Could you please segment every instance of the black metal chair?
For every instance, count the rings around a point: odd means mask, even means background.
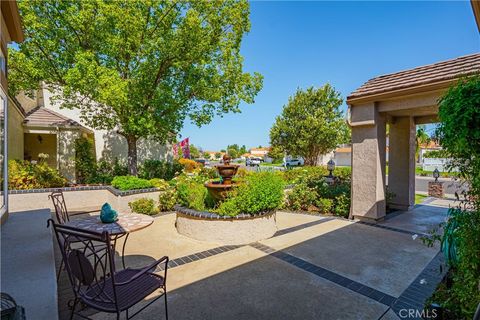
[[[57,190],[59,191],[54,191],[47,197],[52,200],[56,216],[57,221],[59,224],[63,224],[69,221],[70,221],[68,212],[62,190]]]
[[[114,252],[108,232],[96,233],[55,223],[51,218],[48,225],[53,225],[54,230],[75,296],[71,313],[71,320],[75,314],[85,319],[91,319],[75,310],[79,302],[94,309],[109,313],[116,313],[119,320],[122,312],[126,312],[126,318],[130,319],[163,296],[165,303],[165,315],[168,320],[166,281],[169,257],[165,256],[144,268],[136,269],[127,268],[116,272],[114,257]],[[130,316],[128,310],[160,288],[161,294]],[[163,266],[163,276],[154,272],[162,262]]]

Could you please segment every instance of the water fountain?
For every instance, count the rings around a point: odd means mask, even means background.
[[[216,168],[221,178],[220,181],[215,181],[211,180],[206,182],[205,186],[210,194],[216,201],[220,201],[226,198],[228,194],[235,186],[235,184],[231,179],[236,175],[239,165],[235,164],[230,164],[232,158],[228,155],[226,153],[223,157],[223,164],[217,165]]]
[[[177,205],[176,208],[176,219],[175,226],[178,232],[183,235],[200,241],[204,241],[229,245],[243,245],[272,237],[277,230],[276,221],[276,215],[275,211],[261,213],[254,215],[242,213],[233,216],[223,215],[219,215],[213,212],[195,210]],[[216,168],[220,177],[220,181],[216,180],[209,180],[204,185],[212,197],[218,202],[226,198],[228,194],[236,185],[232,178],[236,175],[239,165],[235,164],[231,164],[231,157],[226,154],[223,158],[223,164],[217,165]]]

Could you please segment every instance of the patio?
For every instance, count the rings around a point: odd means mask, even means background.
[[[170,317],[174,319],[277,319],[287,316],[293,319],[397,319],[396,315],[401,309],[416,308],[421,309],[424,299],[429,296],[442,276],[438,267],[441,261],[437,248],[427,248],[419,238],[429,226],[444,219],[447,208],[451,201],[428,198],[428,204],[418,206],[410,212],[393,214],[381,224],[374,225],[331,217],[279,212],[277,216],[279,230],[273,238],[242,246],[220,246],[216,244],[196,241],[179,235],[174,226],[176,215],[172,213],[156,217],[152,226],[131,235],[126,248],[126,265],[132,267],[143,266],[167,254],[171,259],[167,284]],[[69,315],[67,301],[73,296],[66,275],[63,271],[58,288],[59,319],[66,319]],[[139,319],[163,318],[163,302],[157,302],[138,315]],[[115,319],[114,315],[87,313],[95,319]],[[59,261],[58,248],[55,248],[58,268]]]

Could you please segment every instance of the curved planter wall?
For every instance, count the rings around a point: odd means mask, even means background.
[[[208,212],[201,212],[178,206],[176,206],[176,228],[179,233],[183,235],[198,240],[233,245],[246,244],[269,238],[273,236],[277,230],[276,221],[276,212],[271,212],[253,216],[245,214],[241,214],[235,217],[221,216]]]

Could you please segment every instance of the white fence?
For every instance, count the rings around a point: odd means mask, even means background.
[[[422,165],[422,169],[426,171],[433,171],[437,168],[440,172],[443,172],[448,171],[447,167],[450,160],[451,159],[445,158],[423,158]],[[451,170],[449,171],[457,171],[455,168]]]

